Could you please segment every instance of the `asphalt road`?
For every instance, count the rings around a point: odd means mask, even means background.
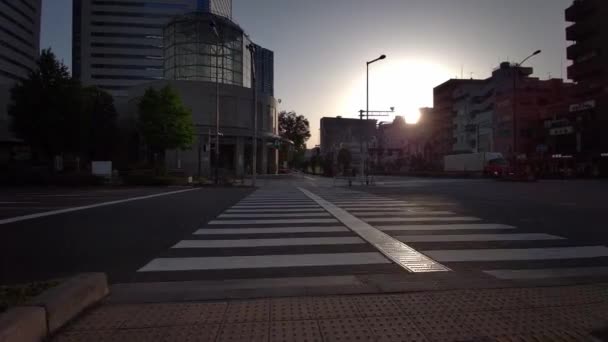
[[[80,272],[107,272],[111,282],[128,281],[134,271],[151,258],[165,250],[204,223],[212,219],[251,191],[250,189],[228,188],[205,188],[181,193],[105,206],[0,225],[0,284],[15,283],[68,276]],[[45,201],[55,208],[66,208],[182,190],[181,188],[144,188],[140,189],[119,189],[115,192],[101,189],[66,190],[62,189],[28,189],[10,194],[2,193],[2,202],[24,202],[25,195],[33,201]],[[29,214],[41,211],[37,207],[29,210],[12,211],[13,214]]]

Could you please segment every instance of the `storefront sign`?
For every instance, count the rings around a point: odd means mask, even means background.
[[[569,126],[565,127],[553,128],[549,131],[551,136],[557,136],[573,134],[574,132],[574,127],[572,126]]]
[[[590,100],[585,102],[577,104],[570,105],[569,110],[572,114],[572,112],[576,112],[583,111],[595,108],[596,106],[596,101],[594,100]]]

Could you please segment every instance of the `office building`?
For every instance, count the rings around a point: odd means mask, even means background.
[[[608,176],[608,118],[608,28],[605,22],[608,15],[608,3],[604,0],[576,0],[565,11],[565,19],[572,24],[566,28],[566,39],[573,43],[567,49],[567,57],[572,63],[568,68],[568,77],[573,80],[576,84],[572,101],[567,111],[560,116],[556,124],[562,128],[568,128],[560,130],[562,143],[557,144],[565,155],[567,150],[574,152],[573,157],[580,163],[589,164],[594,174],[601,173]]]
[[[256,44],[255,66],[257,89],[261,94],[265,94],[267,95],[274,96],[274,52],[270,50],[264,48]]]
[[[351,167],[359,172],[363,158],[367,155],[370,148],[376,145],[376,130],[377,120],[364,120],[348,118],[343,118],[339,116],[334,118],[325,117],[320,120],[320,129],[321,133],[320,140],[320,151],[322,156],[326,158],[329,157],[334,159],[334,170],[338,170],[337,165],[337,159],[338,153],[341,149],[345,149],[349,150],[352,160]],[[363,148],[363,154],[361,153]]]
[[[39,57],[40,39],[41,0],[1,0],[0,5],[0,164],[6,163],[11,156],[12,145],[18,141],[10,131],[7,110],[10,97],[10,89],[19,81],[26,78],[31,71],[35,69],[36,61]]]
[[[73,73],[84,85],[95,85],[110,92],[115,96],[127,96],[129,88],[135,85],[162,79],[164,74],[163,49],[163,28],[173,17],[194,11],[209,12],[225,18],[232,18],[232,0],[118,0],[110,1],[88,0],[73,0]]]

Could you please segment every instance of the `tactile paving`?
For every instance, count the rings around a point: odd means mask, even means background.
[[[220,328],[220,324],[196,324],[198,325],[181,326],[169,327],[165,328],[165,333],[163,339],[164,342],[212,342],[216,340]]]
[[[120,328],[125,322],[136,314],[139,310],[139,306],[129,305],[121,305],[117,306],[103,306],[95,309],[89,312],[66,327],[66,331],[97,330],[107,330]]]
[[[269,321],[270,315],[270,300],[248,300],[246,301],[231,302],[228,307],[225,318],[226,322],[260,322]]]
[[[600,287],[583,285],[585,286],[545,288],[535,288],[526,290],[526,301],[535,307],[549,307],[583,304],[599,303],[608,300],[608,292],[604,289]]]
[[[159,341],[163,341],[165,336],[166,332],[163,328],[147,328],[145,329],[126,329],[116,330],[111,337],[111,342],[140,342]]]
[[[463,293],[463,301],[473,310],[465,310],[468,311],[477,311],[509,309],[518,309],[529,308],[531,305],[524,300],[522,296],[510,290],[496,289],[479,289],[475,290],[469,290]]]
[[[280,299],[275,299],[271,300],[271,320],[274,321],[299,320],[305,320],[313,318],[313,303],[305,298],[282,298]]]
[[[140,310],[130,319],[126,320],[122,327],[128,328],[169,326],[180,325],[211,323],[218,323],[222,321],[226,310],[227,303],[186,303],[182,304],[172,303],[170,304],[150,304],[142,306]]]
[[[249,323],[227,323],[222,326],[217,339],[217,342],[265,342],[269,340],[269,322],[251,322]]]
[[[608,325],[608,304],[599,304],[595,305],[587,305],[567,306],[551,308],[551,315],[567,325],[576,329],[581,329],[585,331],[592,331],[598,329],[606,328]]]
[[[437,342],[452,341],[467,341],[476,340],[481,336],[471,329],[469,322],[462,319],[461,313],[448,314],[430,313],[431,314],[409,316],[416,326],[424,335],[429,341]]]
[[[396,316],[403,313],[400,309],[398,305],[392,300],[390,296],[384,295],[369,295],[367,296],[359,296],[354,298],[354,301],[357,306],[362,317]]]
[[[310,298],[313,306],[313,318],[317,319],[334,318],[342,318],[359,317],[360,315],[354,300],[349,297],[319,297],[315,298]]]
[[[426,314],[436,312],[440,312],[443,310],[443,306],[439,305],[434,301],[430,297],[423,293],[414,293],[410,294],[406,294],[394,295],[390,298],[397,304],[400,310],[407,315],[413,315]]]
[[[322,339],[319,327],[316,321],[312,320],[304,320],[302,321],[284,321],[272,322],[270,328],[270,342],[321,342]]]
[[[87,342],[91,341],[102,342],[110,342],[112,341],[111,337],[114,331],[108,330],[105,331],[101,330],[97,330],[95,331],[69,331],[62,333],[58,335],[51,340],[54,342]]]
[[[423,334],[418,330],[412,321],[405,317],[367,317],[365,320],[372,333],[377,339],[377,341],[396,342],[412,342],[427,341]]]
[[[323,337],[325,341],[374,341],[376,340],[370,329],[366,325],[364,320],[360,318],[345,318],[341,319],[336,319],[320,320],[319,323]]]

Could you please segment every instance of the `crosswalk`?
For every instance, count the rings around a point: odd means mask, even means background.
[[[494,278],[507,280],[528,279],[552,279],[564,277],[608,276],[608,247],[597,245],[580,245],[562,236],[527,230],[500,222],[494,222],[456,210],[452,203],[395,199],[342,188],[325,188],[317,187],[312,190],[293,187],[263,188],[254,192],[205,225],[195,230],[192,235],[174,244],[167,252],[148,262],[139,269],[137,278],[167,281],[175,280],[252,278],[271,277],[345,275],[350,274],[452,272],[476,270]]]
[[[448,203],[415,203],[398,199],[391,199],[367,193],[333,189],[321,195],[361,219],[371,224],[439,263],[445,265],[454,271],[474,269],[496,278],[506,280],[529,279],[555,279],[569,277],[608,276],[608,247],[597,245],[582,245],[561,236],[531,231],[522,231],[517,227],[501,223],[489,222],[481,218],[456,214]],[[449,212],[438,207],[448,206]]]

